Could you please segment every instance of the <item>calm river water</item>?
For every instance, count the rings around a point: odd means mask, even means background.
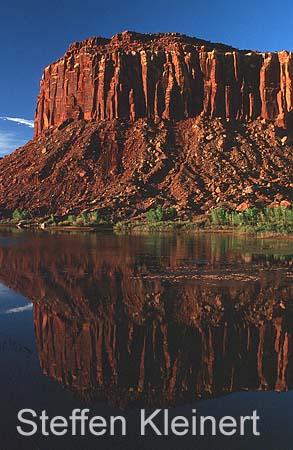
[[[175,449],[222,450],[292,450],[293,362],[292,348],[293,314],[293,241],[261,239],[226,234],[121,236],[91,233],[55,233],[2,230],[0,234],[0,450],[7,450]],[[246,436],[190,436],[157,436],[152,432],[140,437],[139,424],[141,407],[151,412],[158,408],[169,409],[170,415],[188,415],[195,408],[198,415],[229,416],[251,415],[253,409],[258,411],[260,437],[252,436],[248,426]],[[68,417],[74,408],[89,408],[92,415],[123,415],[127,421],[127,435],[74,437],[66,435],[60,437],[44,436],[39,432],[31,437],[22,437],[16,431],[18,411],[24,408],[34,409],[39,415],[45,409],[50,417],[61,415]]]

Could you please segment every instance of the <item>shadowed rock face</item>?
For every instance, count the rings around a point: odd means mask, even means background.
[[[198,240],[188,237],[150,238],[100,237],[93,235],[80,238],[36,235],[30,239],[0,248],[0,277],[7,285],[23,294],[34,303],[34,323],[41,367],[46,375],[53,377],[84,400],[104,400],[123,407],[130,403],[166,405],[246,389],[262,389],[284,391],[292,388],[292,306],[291,259],[271,256],[282,252],[282,242],[274,246],[267,256],[258,254],[260,241],[206,236]]]
[[[65,56],[46,68],[42,79],[35,120],[35,137],[48,128],[58,126],[68,119],[105,120],[119,119],[134,120],[141,118],[181,120],[203,114],[210,118],[218,117],[245,120],[258,118],[271,119],[286,128],[292,120],[293,108],[293,93],[292,89],[293,65],[291,52],[267,53],[240,51],[230,47],[203,41],[176,34],[143,35],[127,31],[110,39],[93,38],[71,45]]]
[[[185,217],[191,213],[204,213],[216,206],[244,209],[250,206],[290,206],[293,196],[292,176],[293,140],[292,77],[293,71],[292,52],[264,53],[242,51],[173,33],[150,35],[125,32],[110,39],[92,38],[72,45],[63,57],[45,69],[40,88],[35,119],[35,138],[24,146],[0,161],[0,215],[10,216],[15,208],[26,209],[34,216],[65,215],[100,209],[104,216],[119,218],[140,217],[150,208],[160,204],[164,207],[175,206],[179,216]]]

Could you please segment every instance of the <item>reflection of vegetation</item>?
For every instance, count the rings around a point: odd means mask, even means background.
[[[258,258],[261,254],[264,258],[276,261],[293,261],[293,257],[292,240],[289,241],[285,240],[274,240],[267,239],[263,240],[258,240],[258,246],[248,240],[245,244],[246,250],[249,254],[254,255]]]

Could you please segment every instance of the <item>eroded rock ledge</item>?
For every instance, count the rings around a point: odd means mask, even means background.
[[[281,127],[293,127],[293,93],[292,89],[293,69],[292,52],[264,53],[253,51],[242,51],[220,44],[215,44],[175,33],[147,35],[126,31],[116,35],[112,39],[92,38],[71,45],[65,55],[56,62],[46,67],[41,83],[35,119],[35,137],[46,129],[57,126],[69,119],[83,118],[89,120],[159,118],[180,120],[203,114],[210,118],[219,117],[243,120],[254,119],[258,117],[273,120]]]

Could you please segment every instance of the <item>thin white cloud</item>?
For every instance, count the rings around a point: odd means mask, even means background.
[[[2,157],[19,147],[23,146],[27,141],[27,140],[20,139],[12,133],[1,132],[0,130],[0,157]]]
[[[1,120],[4,120],[14,122],[20,124],[25,125],[32,128],[34,127],[34,122],[35,121],[22,118],[12,117],[0,117]]]
[[[20,307],[14,308],[4,311],[4,314],[13,314],[20,313],[29,310],[31,310],[33,306],[30,302],[30,304]]]

